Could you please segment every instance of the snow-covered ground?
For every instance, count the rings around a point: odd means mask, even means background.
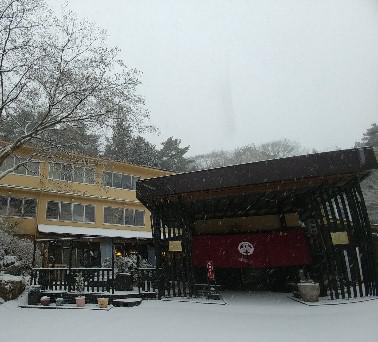
[[[22,309],[17,306],[24,302],[25,298],[0,305],[0,341],[60,342],[75,341],[162,341],[166,342],[229,341],[233,342],[244,341],[250,342],[277,341],[283,342],[356,341],[378,341],[378,300],[342,305],[307,306],[289,299],[283,294],[255,293],[250,294],[228,293],[224,296],[228,305],[203,304],[184,302],[144,301],[139,307],[127,308],[114,308],[109,311],[75,310],[56,310]]]

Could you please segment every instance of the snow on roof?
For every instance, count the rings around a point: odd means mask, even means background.
[[[131,238],[152,239],[152,233],[144,231],[136,231],[119,229],[101,228],[92,228],[69,226],[48,225],[42,224],[38,224],[38,231],[42,233],[66,234],[75,235],[98,236],[102,237],[117,238]]]

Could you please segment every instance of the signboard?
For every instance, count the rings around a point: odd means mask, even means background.
[[[169,241],[169,251],[172,252],[182,252],[182,248],[181,241]]]
[[[333,245],[344,245],[349,244],[349,241],[347,232],[331,232],[331,236]]]
[[[215,268],[219,267],[224,268],[231,268],[250,267],[254,268],[273,267],[282,267],[311,264],[312,263],[309,245],[302,229],[291,229],[284,232],[267,232],[261,233],[213,235],[203,235],[193,236],[192,252],[193,264],[196,267],[206,267],[208,261],[211,260]]]

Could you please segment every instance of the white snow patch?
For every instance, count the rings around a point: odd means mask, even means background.
[[[23,276],[17,276],[4,273],[0,273],[0,281],[6,282],[13,281],[23,281],[25,280]]]
[[[152,233],[144,231],[137,231],[121,229],[99,228],[93,228],[70,226],[66,226],[50,225],[38,224],[38,231],[44,233],[66,234],[73,235],[98,236],[102,237],[117,238],[133,238],[152,239]]]
[[[378,334],[378,301],[371,301],[346,305],[322,306],[310,307],[287,298],[287,294],[257,293],[225,293],[224,298],[228,305],[212,305],[189,302],[173,302],[146,300],[139,306],[131,308],[114,308],[109,311],[71,310],[46,310],[17,308],[21,300],[8,302],[0,306],[0,341],[11,341],[50,342],[53,338],[54,342],[79,341],[138,341],[191,342],[195,341],[218,342],[241,341],[256,342],[302,342],[337,341],[350,342],[354,341],[376,342]]]

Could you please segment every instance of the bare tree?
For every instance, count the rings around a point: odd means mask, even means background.
[[[301,154],[306,153],[306,150],[297,142],[286,139],[281,139],[261,144],[257,148],[262,155],[262,159],[268,159],[283,158]]]
[[[193,157],[194,163],[194,169],[210,168],[258,161],[270,159],[287,157],[302,154],[307,152],[299,143],[285,139],[281,139],[258,145],[251,144],[239,147],[231,151],[214,151],[206,154],[198,155]]]
[[[73,127],[84,122],[96,129],[112,123],[116,120],[127,120],[132,125],[141,126],[148,114],[144,107],[144,101],[136,92],[136,88],[140,84],[138,71],[127,67],[123,61],[119,59],[119,49],[106,45],[106,33],[92,24],[78,19],[70,12],[64,12],[61,17],[55,17],[42,0],[0,0],[0,125],[14,126],[14,134],[6,139],[6,143],[0,147],[0,167],[7,157],[15,153],[24,145],[30,143],[39,143],[45,147],[49,145],[52,132],[58,128]],[[8,169],[0,174],[0,179],[17,167],[16,164],[13,169]],[[19,117],[26,114],[27,119],[20,122]]]

